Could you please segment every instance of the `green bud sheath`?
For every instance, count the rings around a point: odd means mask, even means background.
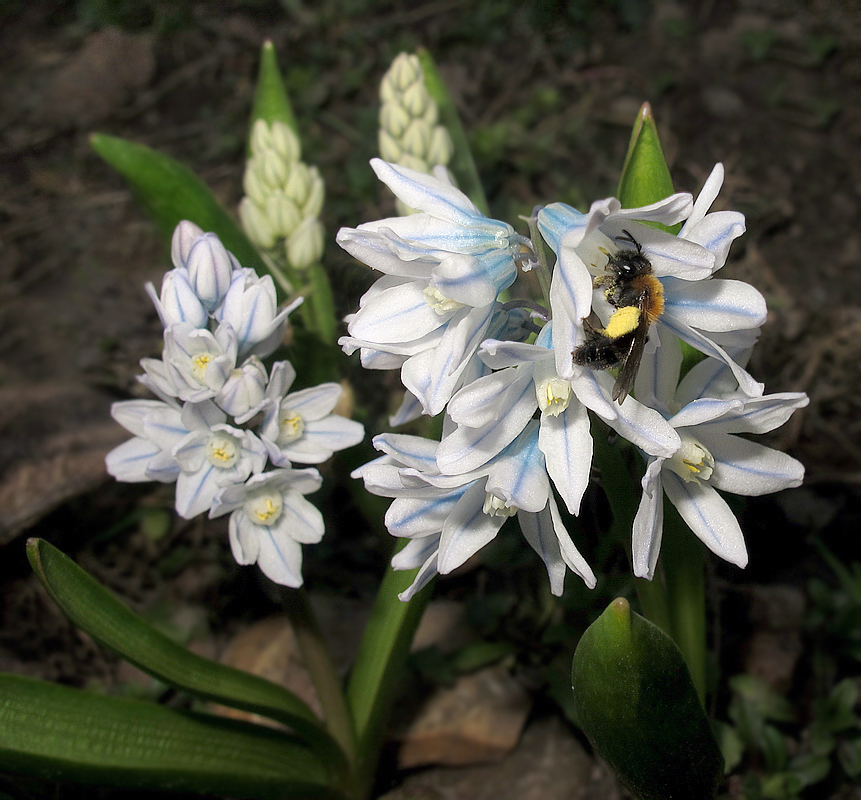
[[[627,600],[620,598],[614,601],[583,635],[575,653],[572,668],[572,684],[576,713],[581,726],[595,749],[616,771],[622,782],[640,800],[709,800],[715,797],[723,769],[723,759],[681,653],[671,639],[657,627],[632,611]]]

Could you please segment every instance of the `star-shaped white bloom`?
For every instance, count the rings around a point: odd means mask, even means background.
[[[648,453],[668,458],[680,445],[679,437],[658,412],[629,397],[620,405],[611,401],[608,376],[586,370],[568,380],[557,376],[552,345],[553,323],[544,326],[534,345],[490,340],[483,343],[480,355],[486,364],[499,370],[464,387],[452,399],[447,412],[458,426],[442,439],[437,455],[439,469],[446,474],[461,474],[478,469],[495,457],[516,438],[531,421],[536,411],[540,411],[538,445],[544,456],[547,470],[569,511],[577,515],[589,478],[592,455],[592,443],[587,408],[596,413],[621,435]]]
[[[801,485],[804,467],[794,458],[737,435],[768,432],[782,425],[796,409],[806,406],[809,399],[802,393],[783,393],[752,397],[738,390],[735,374],[725,363],[707,359],[694,367],[676,387],[682,359],[680,349],[674,341],[672,346],[659,348],[655,373],[661,376],[655,401],[681,438],[681,447],[669,458],[646,456],[647,468],[642,481],[643,493],[633,526],[633,550],[634,572],[638,577],[653,578],[662,536],[664,492],[691,529],[716,555],[741,567],[747,564],[747,551],[739,522],[717,490],[750,496],[765,494]]]
[[[318,491],[323,480],[315,468],[298,470],[280,469],[252,476],[248,481],[225,486],[215,496],[209,516],[213,518],[230,513],[229,530],[231,548],[237,563],[245,565],[256,563],[264,574],[276,583],[296,588],[302,585],[302,544],[318,543],[324,534],[324,522],[319,510],[302,496]]]
[[[566,568],[576,573],[592,588],[596,579],[566,531],[551,491],[543,456],[538,446],[538,425],[534,421],[493,460],[478,470],[457,476],[443,475],[436,466],[437,442],[413,436],[391,435],[378,436],[373,443],[385,456],[355,471],[353,476],[363,478],[367,489],[373,493],[395,498],[385,516],[389,533],[412,540],[392,560],[395,569],[420,568],[412,586],[399,596],[407,601],[437,574],[447,574],[495,538],[506,519],[516,515],[525,538],[545,563],[553,594],[561,595]]]
[[[297,374],[290,363],[285,361],[273,365],[270,381],[266,389],[265,412],[258,432],[266,447],[270,460],[278,466],[289,466],[292,461],[315,464],[328,460],[335,452],[358,444],[364,437],[364,428],[360,423],[332,413],[342,393],[342,387],[334,382],[290,393],[289,390]]]

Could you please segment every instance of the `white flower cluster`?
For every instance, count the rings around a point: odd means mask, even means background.
[[[560,595],[567,566],[592,587],[596,579],[565,530],[558,501],[576,516],[589,480],[592,458],[589,410],[639,450],[646,464],[642,498],[633,529],[634,573],[652,578],[662,535],[663,493],[670,498],[694,533],[716,554],[742,567],[748,558],[739,524],[718,490],[753,496],[801,484],[804,468],[794,459],[737,435],[771,431],[808,402],[800,393],[769,394],[744,368],[767,312],[761,293],[745,283],[712,277],[725,263],[731,242],[744,231],[744,216],[733,211],[708,212],[723,182],[723,167],[717,164],[696,201],[688,194],[677,194],[650,206],[625,210],[615,197],[595,202],[585,214],[558,202],[537,212],[536,226],[556,257],[544,307],[531,298],[500,299],[521,268],[550,270],[533,255],[538,249],[506,223],[485,218],[466,197],[445,180],[374,159],[371,167],[403,203],[422,212],[414,216],[386,219],[339,231],[338,243],[357,258],[383,274],[361,300],[341,344],[347,353],[359,350],[365,368],[400,370],[407,397],[393,424],[446,411],[441,442],[385,433],[373,442],[385,455],[355,471],[372,493],[394,498],[385,520],[390,533],[410,540],[392,562],[399,568],[421,568],[414,583],[401,597],[408,599],[438,573],[448,573],[493,539],[507,517],[516,515],[525,538],[545,562],[553,592]],[[683,341],[706,356],[680,380]],[[631,380],[623,392],[607,369],[619,366]],[[684,223],[678,236],[653,223],[668,226]]]
[[[337,451],[356,444],[364,437],[363,425],[332,413],[342,391],[334,382],[290,393],[296,373],[288,361],[276,362],[268,372],[261,359],[271,355],[283,340],[289,314],[302,299],[279,311],[272,278],[242,267],[216,236],[184,220],[174,231],[171,252],[174,268],[165,275],[159,295],[150,283],[146,286],[165,328],[163,358],[141,360],[145,374],[138,379],[160,399],[121,401],[112,406],[112,416],[135,437],[109,452],[106,461],[108,472],[122,482],[176,482],[176,511],[186,519],[208,511],[211,518],[229,513],[230,545],[239,564],[257,564],[274,582],[293,587],[301,585],[302,544],[318,542],[325,531],[321,513],[303,496],[318,490],[322,479],[315,468],[294,469],[291,463],[320,464]]]

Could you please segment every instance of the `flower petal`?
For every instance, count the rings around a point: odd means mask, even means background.
[[[713,552],[720,557],[740,567],[746,566],[748,558],[745,542],[739,523],[727,504],[714,488],[706,484],[686,482],[669,470],[664,470],[662,476],[664,490],[690,528],[704,543]]]
[[[647,468],[642,481],[643,491],[632,529],[632,558],[634,575],[641,578],[653,579],[662,540],[663,512],[663,490],[661,476],[661,470],[664,460],[656,458],[649,458]]]
[[[485,496],[484,481],[478,481],[471,486],[460,499],[447,519],[443,529],[439,547],[438,568],[440,574],[447,574],[464,563],[471,556],[495,538],[506,518],[499,516],[491,516],[483,512]]]
[[[784,453],[737,436],[721,434],[704,436],[701,440],[715,459],[715,467],[709,483],[717,489],[745,496],[757,496],[800,486],[804,476],[804,467],[800,462]]]
[[[518,521],[524,538],[543,561],[546,567],[550,583],[551,593],[556,596],[561,596],[563,592],[566,565],[562,558],[560,547],[549,508],[545,508],[537,513],[527,513],[522,511],[518,513]]]
[[[545,457],[547,471],[570,513],[575,515],[579,513],[580,505],[589,480],[592,460],[593,446],[587,409],[578,402],[572,402],[560,415],[554,416],[542,413],[539,437],[539,446]]]
[[[758,328],[765,322],[767,311],[765,300],[761,293],[749,284],[734,280],[714,279],[692,282],[666,278],[663,282],[665,293],[665,305],[664,316],[671,315],[682,323],[704,331],[719,332]]]

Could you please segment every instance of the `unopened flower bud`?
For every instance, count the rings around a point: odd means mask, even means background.
[[[273,144],[270,126],[262,119],[257,119],[253,124],[250,142],[251,151],[253,155],[272,149]]]
[[[294,131],[287,125],[281,122],[276,121],[271,128],[272,147],[276,150],[286,163],[291,164],[299,161],[301,154],[301,149],[299,140]]]
[[[295,270],[303,270],[320,261],[324,248],[324,237],[322,224],[314,216],[304,219],[289,238],[286,245],[288,261]]]
[[[300,207],[304,206],[310,191],[311,177],[309,168],[303,162],[296,162],[291,168],[289,176],[284,186],[284,193],[295,203]]]
[[[216,234],[206,233],[196,239],[189,252],[186,262],[189,275],[189,283],[203,304],[209,311],[213,311],[222,301],[230,285],[233,268],[233,264],[227,251]]]
[[[180,268],[185,268],[189,252],[195,240],[204,233],[200,227],[193,223],[187,220],[183,220],[176,227],[173,234],[171,244],[171,260],[175,267]]]
[[[255,356],[251,356],[238,368],[234,369],[214,399],[217,405],[240,424],[253,416],[259,409],[264,399],[267,380],[266,370],[260,360]]]
[[[153,285],[148,283],[146,288],[154,303],[165,328],[177,323],[186,322],[191,324],[196,328],[206,328],[208,317],[207,310],[192,288],[184,270],[175,269],[166,273],[163,280],[160,297],[156,297]]]
[[[277,238],[288,237],[295,229],[301,221],[301,214],[298,207],[294,201],[287,197],[284,191],[279,190],[272,193],[267,199],[265,206],[266,217]]]
[[[400,158],[402,157],[403,151],[397,141],[384,127],[379,130],[378,143],[381,157],[386,161],[393,163],[400,163]]]
[[[244,197],[241,201],[239,207],[239,213],[243,228],[254,245],[265,250],[273,247],[278,238],[266,216],[250,197]]]

